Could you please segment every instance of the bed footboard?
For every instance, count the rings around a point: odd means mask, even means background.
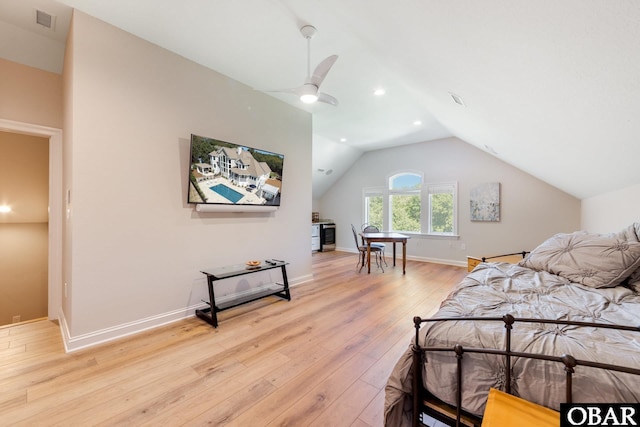
[[[532,323],[576,326],[581,327],[613,329],[623,331],[640,332],[640,327],[615,325],[589,322],[566,321],[528,318],[516,318],[509,314],[500,317],[463,317],[423,319],[419,317],[414,317],[415,337],[412,347],[412,354],[413,380],[412,384],[413,406],[413,416],[412,425],[416,427],[420,426],[423,412],[443,422],[457,426],[463,425],[474,426],[480,426],[482,420],[477,416],[465,412],[462,407],[462,400],[464,388],[463,379],[464,355],[468,353],[488,354],[503,357],[506,377],[504,392],[511,393],[512,358],[534,359],[559,363],[564,366],[565,397],[563,403],[573,403],[573,376],[577,368],[582,366],[637,375],[640,375],[640,369],[577,359],[567,353],[560,356],[513,351],[511,344],[512,330],[517,323]],[[457,344],[452,347],[424,347],[420,345],[420,329],[423,323],[432,322],[446,322],[449,321],[492,322],[504,322],[504,348],[472,348]],[[456,360],[456,407],[438,401],[424,386],[422,375],[422,369],[426,354],[432,352],[454,352]]]

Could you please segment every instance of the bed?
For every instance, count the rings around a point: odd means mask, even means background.
[[[597,234],[582,232],[557,234],[541,244],[517,264],[484,261],[465,277],[442,303],[437,313],[430,319],[415,318],[416,335],[390,375],[385,390],[385,426],[415,425],[419,410],[436,413],[449,406],[469,416],[473,423],[483,415],[489,388],[506,391],[534,403],[556,410],[570,398],[573,402],[640,403],[640,223],[635,223],[617,233]],[[467,350],[462,358],[456,356],[455,348],[497,350],[500,354],[477,353]],[[462,360],[462,380],[457,376],[458,360]],[[579,366],[568,367],[560,362],[563,358]],[[599,363],[615,367],[620,370],[602,369]],[[506,329],[505,319],[518,319]],[[514,357],[505,357],[505,345]],[[424,399],[438,402],[427,405]]]

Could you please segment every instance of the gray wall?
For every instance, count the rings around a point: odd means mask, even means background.
[[[408,254],[410,258],[460,264],[466,262],[466,255],[479,256],[530,250],[555,233],[575,231],[580,228],[580,200],[551,186],[456,138],[439,140],[374,151],[365,153],[353,166],[320,200],[319,209],[325,217],[334,219],[337,224],[337,245],[339,249],[356,251],[349,224],[360,226],[363,221],[362,192],[365,187],[385,186],[387,177],[402,170],[417,170],[424,172],[425,182],[457,181],[459,209],[458,226],[459,239],[441,238],[413,235],[408,245]],[[501,218],[499,222],[470,222],[470,189],[480,183],[501,182]]]
[[[606,193],[582,200],[582,228],[591,232],[600,233],[607,233],[616,232],[635,222],[640,222],[640,183],[626,188]]]
[[[206,281],[200,270],[258,259],[276,258],[290,261],[289,278],[295,282],[311,279],[309,221],[311,214],[311,115],[84,14],[75,12],[67,47],[64,72],[65,124],[64,178],[67,198],[64,238],[64,280],[67,290],[63,303],[68,348],[75,349],[187,316],[207,298]],[[285,154],[281,207],[276,213],[254,214],[247,213],[199,214],[186,201],[189,158],[189,138],[192,133]],[[223,295],[247,284],[231,282],[219,290]]]

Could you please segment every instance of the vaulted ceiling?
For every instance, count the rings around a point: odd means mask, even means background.
[[[241,0],[135,0],[0,0],[0,39],[21,40],[19,49],[12,43],[0,43],[0,57],[61,73],[61,51],[71,6],[259,90],[296,87],[303,83],[307,72],[307,42],[298,30],[309,23],[318,29],[311,41],[311,68],[331,54],[340,56],[320,88],[337,98],[340,105],[302,104],[294,94],[269,94],[313,114],[313,168],[314,197],[320,197],[364,151],[455,136],[581,199],[640,183],[640,141],[640,37],[640,3],[636,0],[442,0]],[[44,30],[34,23],[34,8],[58,16],[56,31]],[[381,97],[372,93],[379,87],[386,91]],[[453,101],[456,94],[463,105]]]

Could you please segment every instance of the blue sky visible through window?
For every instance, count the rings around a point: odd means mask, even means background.
[[[402,190],[420,188],[421,181],[421,177],[419,175],[411,174],[403,174],[393,178],[391,182],[391,189],[396,190]]]

